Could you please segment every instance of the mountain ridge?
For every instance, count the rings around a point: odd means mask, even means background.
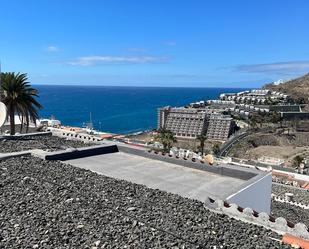
[[[309,103],[309,73],[306,74],[300,77],[281,83],[277,85],[273,83],[267,84],[263,86],[263,89],[271,89],[269,90],[279,91],[287,94],[292,98],[299,101],[303,99],[305,103]]]

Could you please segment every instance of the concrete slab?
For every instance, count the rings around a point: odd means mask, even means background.
[[[125,180],[139,184],[143,184],[150,188],[163,190],[186,197],[203,201],[209,196],[210,197],[224,199],[230,194],[232,190],[240,187],[245,181],[240,179],[214,174],[205,171],[184,167],[177,165],[130,154],[122,152],[94,156],[65,161],[74,166],[91,170],[98,173],[111,177]]]

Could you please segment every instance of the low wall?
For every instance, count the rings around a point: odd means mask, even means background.
[[[71,150],[71,149],[63,151],[59,151],[47,153],[45,153],[40,157],[46,160],[59,160],[63,161],[68,160],[80,158],[92,156],[105,154],[118,152],[118,149],[116,145],[100,145],[98,146],[93,146],[87,147]]]
[[[304,204],[299,202],[289,201],[285,200],[285,199],[278,196],[274,196],[271,198],[275,201],[283,203],[287,203],[287,204],[299,207],[304,209],[309,210],[309,205]]]
[[[101,143],[101,142],[103,139],[99,137],[94,136],[89,134],[79,133],[71,131],[67,131],[58,129],[52,129],[51,131],[54,136],[57,136],[62,138],[66,138],[72,140],[95,143]]]
[[[309,119],[309,112],[280,112],[281,116],[284,120],[293,120],[297,119],[302,120]]]
[[[25,156],[30,156],[32,153],[31,149],[30,151],[13,152],[9,153],[0,153],[0,160],[5,160],[11,158]]]
[[[34,133],[19,134],[15,135],[6,135],[0,136],[0,139],[4,139],[11,140],[30,137],[39,136],[51,136],[52,134],[52,132],[36,132]]]
[[[216,174],[237,178],[243,180],[248,180],[258,175],[258,173],[252,170],[244,168],[239,169],[239,168],[232,166],[222,166],[224,165],[216,166],[212,166],[207,163],[197,160],[193,161],[188,159],[186,160],[182,158],[178,158],[171,156],[168,154],[156,153],[153,151],[149,151],[138,149],[133,148],[128,146],[117,145],[119,149],[119,151],[144,157],[151,159],[158,160],[178,165],[191,168],[205,171]]]
[[[285,234],[287,233],[306,240],[309,240],[309,232],[307,227],[305,224],[301,223],[294,224],[287,221],[285,218],[281,217],[275,218],[271,216],[264,212],[259,213],[247,207],[243,208],[238,205],[234,203],[228,203],[221,200],[211,200],[209,197],[205,204],[205,208],[210,209],[210,210],[218,213],[225,214],[235,219],[254,224],[262,226],[266,228],[274,231],[280,234]]]

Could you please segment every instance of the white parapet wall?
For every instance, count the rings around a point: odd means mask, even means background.
[[[254,207],[254,210],[258,212],[264,212],[270,214],[271,202],[272,180],[272,175],[270,171],[268,174],[261,178],[256,181],[254,181],[250,184],[241,189],[227,198],[227,201],[231,203],[235,203],[242,207]]]
[[[289,224],[285,218],[281,217],[274,218],[268,215],[267,213],[263,212],[258,213],[254,212],[251,208],[241,208],[237,205],[239,204],[231,203],[225,206],[225,202],[221,200],[217,200],[214,202],[210,202],[212,201],[205,202],[205,208],[206,208],[218,213],[222,213],[239,220],[253,224],[259,225],[272,230],[280,234],[285,234],[287,233],[305,240],[309,240],[309,233],[308,229],[305,224],[301,223],[293,224]]]
[[[86,142],[98,143],[102,141],[102,138],[92,135],[84,133],[79,133],[72,131],[67,131],[62,129],[54,128],[49,128],[48,130],[52,132],[52,135],[60,137],[69,139],[70,140],[76,140]]]
[[[286,203],[290,205],[296,206],[302,208],[306,210],[309,210],[309,205],[304,204],[299,202],[292,201],[288,201],[285,199],[278,196],[274,196],[272,197],[274,201],[280,202],[282,203]]]

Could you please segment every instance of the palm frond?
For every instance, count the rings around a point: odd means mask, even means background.
[[[28,81],[27,74],[21,73],[8,72],[6,73],[2,73],[1,77],[2,83],[0,91],[1,96],[4,103],[7,107],[9,113],[11,130],[11,134],[15,134],[15,124],[14,117],[16,113],[21,119],[26,121],[27,130],[31,121],[35,122],[39,117],[38,110],[42,108],[42,105],[37,101],[38,95],[38,90],[32,87]]]

